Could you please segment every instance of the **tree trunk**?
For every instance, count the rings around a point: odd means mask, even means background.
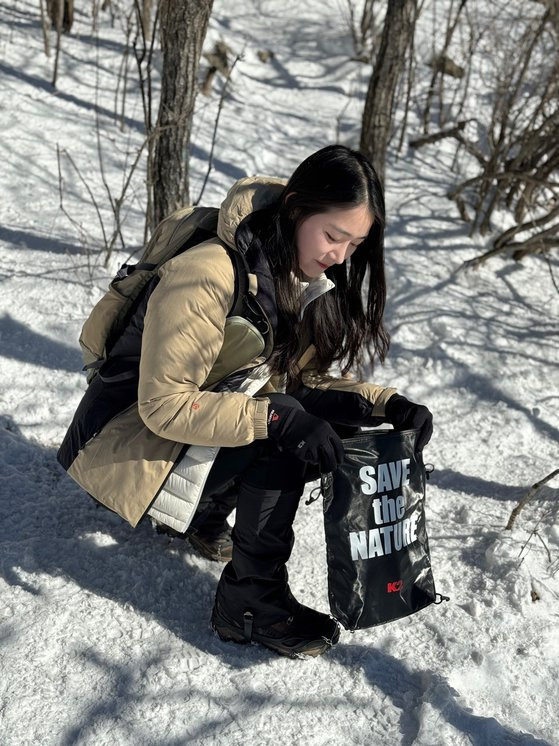
[[[406,63],[407,52],[412,42],[417,11],[417,0],[391,0],[387,5],[386,14],[379,51],[375,61],[369,84],[362,123],[360,149],[373,163],[382,181],[384,180],[386,154],[392,133],[391,128],[395,94]]]
[[[60,54],[64,7],[63,0],[53,0],[52,4],[53,14],[56,10],[56,15],[52,16],[56,22],[56,32],[57,36],[56,43],[56,48],[52,84],[53,88],[56,88],[58,70],[58,66]]]
[[[54,28],[58,28],[58,22],[59,6],[61,2],[63,6],[62,13],[62,19],[61,28],[64,33],[68,33],[71,29],[73,23],[74,7],[74,0],[47,0],[47,10]]]
[[[157,124],[154,162],[151,183],[153,190],[154,216],[154,226],[172,211],[189,202],[189,189],[188,168],[190,140],[196,92],[200,56],[212,7],[214,0],[160,0],[160,30],[163,59],[161,79],[161,94]]]
[[[143,30],[143,34],[148,44],[151,37],[151,20],[152,8],[153,4],[152,0],[142,0],[142,6],[141,19]]]

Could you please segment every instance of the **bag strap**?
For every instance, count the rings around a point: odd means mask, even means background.
[[[248,264],[245,256],[239,251],[226,247],[234,269],[235,283],[234,304],[228,316],[238,316],[242,314],[245,304],[249,286],[249,279],[248,281],[249,269]]]

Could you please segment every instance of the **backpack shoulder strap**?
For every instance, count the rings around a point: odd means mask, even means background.
[[[94,307],[83,325],[79,340],[84,362],[84,369],[89,371],[88,382],[90,382],[96,370],[105,362],[112,348],[123,332],[129,322],[148,287],[152,286],[151,280],[155,277],[160,266],[173,257],[215,235],[217,230],[218,208],[188,207],[177,211],[160,223],[137,264],[124,264],[111,283],[107,292]]]
[[[227,247],[228,253],[233,265],[235,278],[235,286],[234,301],[229,316],[238,316],[243,315],[245,307],[249,286],[249,279],[248,281],[249,269],[248,264],[244,255],[237,250]]]

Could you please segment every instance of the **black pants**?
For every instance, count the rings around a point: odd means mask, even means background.
[[[272,440],[260,440],[246,446],[235,448],[221,448],[208,478],[198,510],[192,523],[192,528],[207,536],[215,535],[224,528],[226,516],[236,506],[236,519],[233,531],[233,560],[226,565],[218,586],[217,599],[231,617],[240,620],[248,608],[254,613],[256,625],[268,625],[289,616],[294,602],[289,591],[285,565],[290,556],[294,540],[292,525],[305,484],[319,477],[317,468],[307,465],[289,453],[279,450]],[[295,398],[275,393],[270,399],[303,409]]]

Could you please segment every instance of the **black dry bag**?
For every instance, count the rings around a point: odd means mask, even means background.
[[[344,441],[345,461],[323,484],[325,529],[327,553],[329,602],[332,615],[350,630],[365,628],[388,622],[411,614],[442,598],[436,594],[431,567],[424,513],[425,485],[425,468],[421,455],[414,451],[417,430],[391,431],[368,431]]]

